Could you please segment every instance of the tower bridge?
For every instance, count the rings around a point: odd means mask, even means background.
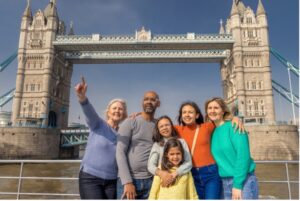
[[[67,35],[64,22],[59,19],[55,1],[51,0],[43,11],[39,10],[32,16],[29,0],[22,17],[18,53],[18,67],[13,105],[12,126],[29,125],[34,125],[45,129],[39,134],[38,128],[33,129],[10,131],[5,128],[2,133],[8,132],[13,133],[22,132],[27,134],[17,136],[24,146],[18,151],[7,153],[20,156],[31,155],[42,157],[55,157],[59,152],[59,142],[61,144],[60,129],[66,129],[68,122],[68,118],[71,80],[74,64],[133,63],[187,63],[214,62],[220,64],[221,76],[224,98],[228,105],[246,122],[261,124],[265,127],[258,132],[268,132],[269,127],[276,130],[270,61],[270,50],[268,24],[266,13],[261,0],[259,0],[256,13],[250,7],[246,7],[242,1],[233,1],[231,11],[224,27],[221,22],[219,33],[207,34],[190,33],[178,35],[174,34],[166,35],[153,34],[150,30],[140,29],[132,35],[103,35],[99,34],[85,35],[75,35],[72,28]],[[72,141],[76,144],[67,133],[63,133],[65,144]],[[3,135],[6,144],[14,144],[12,137]],[[298,132],[295,128],[285,128],[289,133]],[[30,145],[34,146],[34,150],[29,150],[24,147]],[[82,136],[78,136],[76,140],[87,140]],[[42,142],[43,146],[34,144],[37,141]],[[255,143],[262,144],[257,136]],[[298,153],[293,146],[293,153]]]

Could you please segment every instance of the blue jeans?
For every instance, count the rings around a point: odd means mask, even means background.
[[[222,186],[222,182],[220,177],[218,173],[218,168],[216,164],[212,164],[214,165],[210,165],[199,168],[195,168],[193,167],[191,171],[193,176],[196,189],[199,199],[220,199]]]
[[[258,182],[256,177],[254,173],[249,173],[244,183],[244,185],[242,191],[242,199],[258,199],[259,190],[258,187]],[[227,177],[222,179],[224,191],[224,199],[232,199],[233,177]]]
[[[80,195],[81,199],[95,199],[93,200],[100,199],[108,199],[113,200],[111,199],[116,199],[116,188],[117,180],[108,180],[97,177],[89,174],[81,170],[79,174],[79,187]]]
[[[135,187],[137,196],[136,195],[135,199],[148,199],[150,191],[152,185],[153,177],[146,179],[133,179],[133,183]],[[117,199],[121,199],[124,191],[124,188],[121,182],[120,178],[118,178],[117,185]],[[125,199],[127,198],[122,198]]]

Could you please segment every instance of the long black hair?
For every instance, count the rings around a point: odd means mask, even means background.
[[[161,145],[159,146],[164,146],[164,139],[162,135],[160,133],[158,128],[158,124],[162,119],[166,119],[170,122],[172,131],[171,132],[171,136],[175,138],[179,137],[178,136],[178,134],[174,127],[172,120],[166,115],[164,115],[160,117],[156,120],[155,127],[153,135],[153,142],[157,142]]]
[[[187,101],[183,103],[182,103],[180,107],[178,116],[177,121],[178,119],[178,124],[181,125],[185,126],[185,124],[182,119],[182,111],[183,107],[187,106],[188,105],[194,108],[196,112],[196,114],[199,114],[199,116],[196,120],[196,121],[197,124],[201,124],[205,121],[204,120],[203,116],[199,107],[195,102],[191,101]]]
[[[184,158],[184,150],[182,145],[180,141],[176,138],[172,138],[168,140],[165,145],[164,148],[162,160],[161,167],[162,170],[169,171],[173,166],[173,164],[169,161],[168,156],[167,156],[170,149],[176,147],[178,147],[182,155],[182,159],[180,163],[179,162],[179,166],[183,163],[185,159]]]

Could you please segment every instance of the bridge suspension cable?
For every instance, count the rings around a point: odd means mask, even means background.
[[[1,108],[14,97],[15,88],[13,89],[11,89],[11,90],[0,97],[0,108]]]
[[[291,63],[287,60],[274,49],[271,47],[270,46],[270,51],[274,57],[275,56],[287,69],[290,69],[298,78],[299,76],[299,68]]]
[[[0,72],[1,72],[12,62],[13,62],[16,57],[17,57],[18,53],[16,52],[14,53],[0,64]]]
[[[281,85],[277,82],[273,80],[272,81],[272,88],[287,100],[291,103],[296,105],[299,109],[299,97],[296,95],[292,93],[287,89]]]

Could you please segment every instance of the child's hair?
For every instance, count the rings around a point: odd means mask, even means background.
[[[182,159],[180,163],[178,164],[181,165],[184,161],[184,151],[181,142],[176,138],[170,138],[166,143],[164,147],[163,157],[162,158],[161,169],[166,171],[170,170],[173,166],[173,164],[169,161],[167,156],[170,149],[176,147],[178,147],[182,155]]]
[[[199,124],[205,123],[204,122],[203,116],[199,107],[195,102],[191,101],[187,101],[183,103],[180,106],[178,117],[178,124],[181,125],[185,126],[185,124],[183,120],[182,119],[182,111],[183,107],[187,106],[188,105],[194,108],[194,109],[197,115],[198,113],[199,115],[200,116],[196,119],[196,123]]]
[[[156,142],[160,144],[160,146],[164,146],[164,139],[162,135],[160,133],[158,128],[158,124],[162,119],[166,119],[169,120],[169,121],[171,125],[171,130],[172,128],[171,135],[172,137],[177,138],[178,136],[178,134],[175,128],[174,127],[172,120],[168,116],[164,115],[157,119],[156,124],[155,122],[155,127],[153,135],[153,142]]]

